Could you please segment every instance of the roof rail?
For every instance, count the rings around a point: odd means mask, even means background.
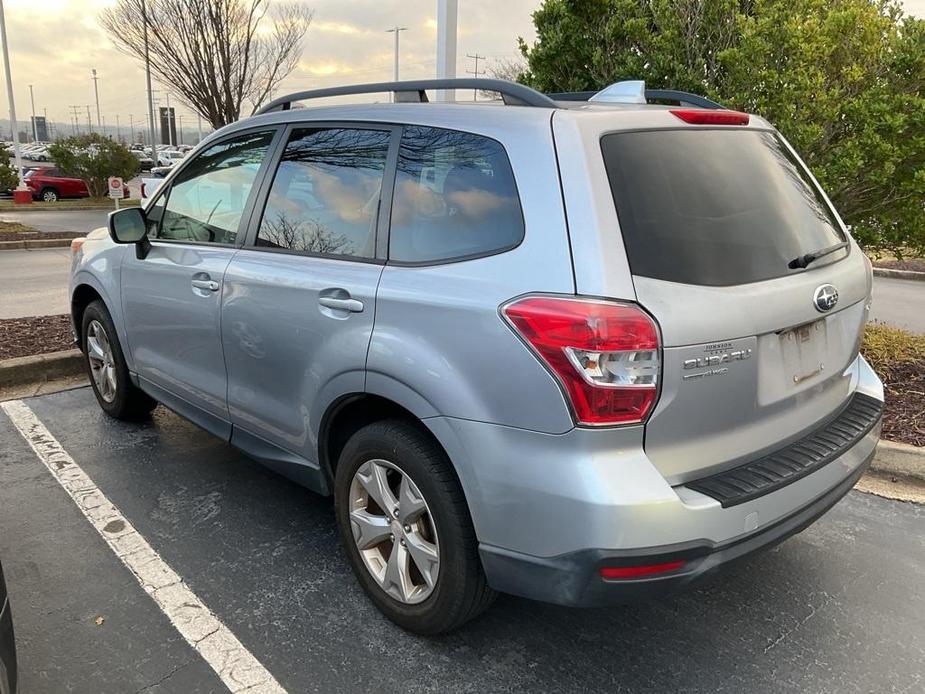
[[[475,89],[500,93],[505,104],[545,108],[557,108],[555,102],[547,96],[527,86],[501,79],[472,78],[444,78],[351,85],[297,92],[275,99],[259,109],[254,115],[258,115],[278,110],[289,110],[293,102],[310,99],[348,95],[389,92],[394,94],[396,102],[422,103],[428,101],[425,90]]]
[[[663,100],[668,101],[677,101],[682,105],[692,106],[709,109],[726,109],[723,105],[701,96],[682,91],[674,90],[646,89],[645,94],[647,101]],[[582,91],[578,92],[569,92],[547,93],[546,96],[555,101],[586,101],[599,92],[591,91]]]

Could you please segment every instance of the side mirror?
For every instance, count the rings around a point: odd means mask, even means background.
[[[150,243],[147,238],[147,224],[144,211],[138,207],[131,207],[109,213],[108,224],[109,234],[114,242],[122,244],[136,244],[136,257],[142,259],[146,256],[150,247]]]
[[[108,221],[109,233],[114,242],[126,244],[139,242],[146,234],[147,230],[144,212],[138,207],[131,207],[109,213]]]

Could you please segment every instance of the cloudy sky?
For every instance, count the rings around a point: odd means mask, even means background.
[[[36,114],[46,109],[49,119],[62,123],[70,122],[69,105],[82,106],[84,123],[87,104],[94,104],[90,68],[98,70],[101,110],[108,125],[115,123],[116,115],[125,127],[131,114],[137,123],[145,112],[144,74],[138,63],[113,49],[97,22],[98,12],[114,0],[4,0],[19,121],[27,120],[30,114],[29,83],[34,85]],[[398,23],[409,28],[402,35],[401,65],[403,78],[429,77],[435,73],[436,0],[299,0],[314,8],[314,20],[305,40],[302,61],[283,87],[290,90],[391,79],[393,40],[384,30]],[[533,39],[530,15],[541,0],[459,0],[458,75],[474,67],[466,53],[486,55],[488,63],[516,57],[517,36]],[[925,16],[925,0],[904,0],[907,11],[918,16]],[[191,112],[180,105],[177,113],[184,114],[184,124],[193,125]],[[0,96],[3,117],[8,114],[5,89]]]

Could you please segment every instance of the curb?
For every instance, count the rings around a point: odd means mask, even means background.
[[[85,369],[82,353],[77,348],[58,352],[0,360],[0,388],[36,383],[41,383],[56,378],[75,376],[83,373]]]
[[[919,281],[925,281],[925,272],[873,267],[873,275],[881,277]]]
[[[0,251],[9,250],[36,249],[51,248],[69,248],[72,239],[31,239],[33,240],[0,241]]]
[[[919,447],[885,440],[881,440],[878,444],[877,451],[869,469],[889,474],[912,477],[925,482],[925,447]]]

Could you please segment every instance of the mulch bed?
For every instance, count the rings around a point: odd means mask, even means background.
[[[916,271],[921,272],[925,272],[925,259],[921,258],[909,258],[902,260],[890,260],[884,259],[872,261],[873,266],[879,268]]]
[[[74,347],[70,325],[70,316],[66,314],[57,315],[10,319],[0,319],[0,359],[4,359],[66,350]]]
[[[886,404],[882,437],[886,439],[915,446],[925,446],[925,359],[897,364],[892,368],[890,377],[884,379]]]

